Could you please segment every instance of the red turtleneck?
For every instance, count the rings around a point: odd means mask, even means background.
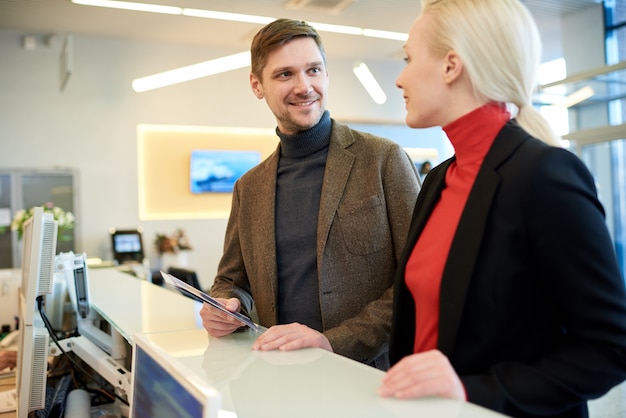
[[[405,281],[415,301],[416,328],[414,348],[415,353],[437,348],[439,314],[440,288],[443,272],[453,238],[461,215],[471,189],[480,167],[497,134],[511,117],[504,105],[489,103],[461,117],[443,128],[454,148],[456,160],[450,165],[445,178],[446,186],[414,248],[405,269]]]

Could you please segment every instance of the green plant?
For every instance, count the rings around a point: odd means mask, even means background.
[[[57,235],[59,240],[69,239],[67,232],[71,231],[74,226],[75,218],[72,212],[66,211],[61,208],[56,206],[52,202],[48,202],[42,205],[44,212],[51,213],[58,224],[58,233]],[[31,207],[33,208],[18,210],[12,220],[11,225],[11,230],[17,231],[18,239],[22,238],[24,230],[24,223],[33,216],[35,207]]]

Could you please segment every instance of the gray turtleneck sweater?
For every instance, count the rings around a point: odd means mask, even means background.
[[[316,256],[318,215],[325,167],[332,124],[328,110],[317,125],[310,129],[294,135],[284,135],[277,130],[281,146],[281,153],[278,166],[276,192],[276,235],[278,280],[278,322],[282,324],[299,322],[319,331],[323,331],[320,308]]]

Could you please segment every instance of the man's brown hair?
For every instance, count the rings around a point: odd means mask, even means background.
[[[310,37],[316,42],[325,64],[325,51],[320,37],[315,29],[305,21],[282,18],[269,23],[256,34],[251,45],[251,72],[260,80],[262,80],[262,73],[270,53],[277,48],[298,37]]]

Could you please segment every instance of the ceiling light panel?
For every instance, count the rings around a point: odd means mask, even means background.
[[[319,12],[333,14],[337,14],[353,3],[354,0],[288,0],[284,6],[286,9],[290,9],[313,12]]]
[[[356,76],[376,104],[383,104],[386,102],[387,98],[385,93],[369,69],[365,63],[360,63],[354,66],[353,71]]]
[[[183,9],[181,7],[132,2],[113,0],[72,0],[72,3],[82,5],[102,7],[113,8],[127,10],[139,11],[165,14],[180,15]]]

